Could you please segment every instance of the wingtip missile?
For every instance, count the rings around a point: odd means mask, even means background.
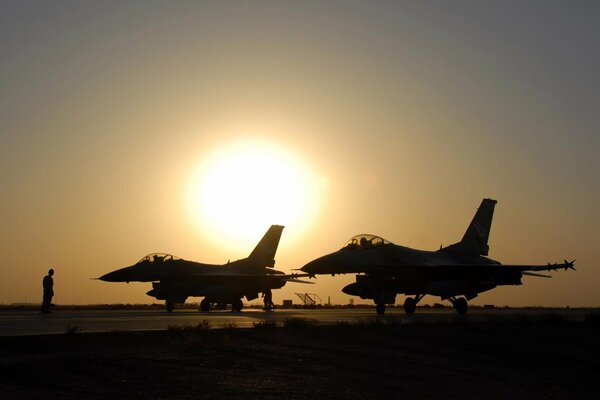
[[[557,265],[557,263],[552,263],[548,262],[548,265],[549,269],[547,270],[557,271],[556,267]]]
[[[314,284],[315,282],[306,281],[298,278],[306,278],[306,277],[310,278],[312,277],[308,274],[303,273],[305,274],[292,273],[292,274],[287,275],[283,278],[285,278],[287,282],[291,282],[309,284]]]
[[[573,260],[569,262],[565,259],[564,262],[564,267],[565,271],[569,269],[576,271],[576,269],[574,267],[574,263],[576,260],[577,259],[573,259]]]
[[[292,269],[292,271],[302,271],[303,273],[294,273],[290,274],[293,275],[295,277],[301,277],[316,278],[316,275],[313,273],[304,273],[305,272],[301,270],[303,269]]]
[[[559,267],[560,268],[564,268],[565,271],[569,269],[576,271],[574,267],[574,262],[576,261],[575,259],[571,261],[570,262],[565,259],[564,259],[562,264],[548,262],[548,270],[557,271]]]

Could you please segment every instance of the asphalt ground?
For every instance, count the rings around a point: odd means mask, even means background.
[[[63,334],[75,329],[79,332],[148,331],[207,324],[211,329],[226,328],[251,328],[266,321],[282,324],[289,320],[304,319],[318,325],[355,324],[368,324],[376,321],[391,324],[466,322],[543,322],[555,320],[578,322],[582,322],[591,311],[587,309],[552,309],[542,308],[520,309],[471,309],[467,315],[459,317],[453,309],[418,308],[414,315],[406,315],[400,306],[387,309],[385,316],[377,316],[374,308],[291,309],[279,309],[269,312],[258,309],[245,309],[238,313],[223,311],[200,312],[192,309],[182,309],[169,313],[160,309],[122,309],[112,310],[90,309],[56,310],[51,314],[41,314],[37,311],[29,310],[0,310],[0,336]]]
[[[41,317],[30,313],[2,313],[4,322],[37,318],[44,325],[74,323],[103,320],[104,327],[129,326],[139,328],[143,326],[158,327],[168,323],[201,323],[197,326],[151,331],[117,331],[97,333],[72,330],[67,334],[0,336],[0,399],[150,399],[215,399],[251,400],[378,399],[529,399],[533,400],[580,399],[600,399],[600,340],[600,314],[569,310],[475,310],[465,317],[458,317],[450,310],[420,310],[417,315],[406,317],[397,309],[384,318],[373,317],[369,309],[349,310],[279,310],[273,314],[251,309],[237,315],[220,312],[209,315],[188,311],[167,315],[162,311],[123,311],[63,312]],[[253,328],[212,328],[230,322],[264,321]],[[327,323],[351,319],[354,323]],[[584,322],[570,321],[584,315]],[[267,323],[276,320],[284,320],[282,324]]]

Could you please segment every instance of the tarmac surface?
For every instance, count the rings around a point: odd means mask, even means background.
[[[41,314],[37,311],[13,310],[0,310],[0,336],[63,334],[72,329],[86,332],[135,331],[165,330],[172,327],[195,326],[205,321],[213,328],[250,328],[265,321],[274,321],[281,323],[291,319],[305,319],[320,325],[333,325],[343,323],[355,324],[370,323],[375,320],[393,324],[465,322],[542,321],[554,318],[559,318],[564,321],[584,321],[589,310],[581,309],[549,309],[545,308],[517,309],[470,309],[468,315],[460,316],[452,309],[418,308],[414,315],[406,315],[400,306],[387,309],[385,316],[377,316],[374,308],[290,309],[277,309],[271,312],[249,308],[237,313],[229,311],[212,311],[208,313],[190,309],[182,309],[169,313],[161,309],[139,310],[134,309],[114,310],[79,309],[75,310],[57,310],[50,314]]]
[[[480,309],[473,307],[466,316],[458,316],[452,309],[418,308],[416,315],[405,315],[401,307],[389,308],[384,317],[377,317],[374,308],[281,309],[271,312],[248,308],[239,313],[220,311],[201,313],[193,309],[180,309],[170,314],[162,309],[138,307],[134,309],[127,305],[116,310],[58,306],[53,314],[41,315],[30,309],[0,309],[0,393],[0,399],[124,399],[238,400],[391,399],[412,398],[429,400],[502,399],[543,400],[600,399],[600,313],[598,309]]]

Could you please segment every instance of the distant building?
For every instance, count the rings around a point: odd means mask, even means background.
[[[293,304],[292,300],[288,300],[283,300],[282,304],[282,308],[292,308]]]

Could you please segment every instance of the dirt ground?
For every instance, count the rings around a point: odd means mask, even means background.
[[[388,325],[380,324],[313,326],[307,321],[292,321],[283,327],[266,326],[247,329],[208,329],[204,326],[157,332],[76,333],[48,336],[0,337],[0,399],[250,399],[396,399],[405,398],[428,399],[600,399],[600,324],[586,322],[576,323],[550,319],[544,322],[405,324]]]

